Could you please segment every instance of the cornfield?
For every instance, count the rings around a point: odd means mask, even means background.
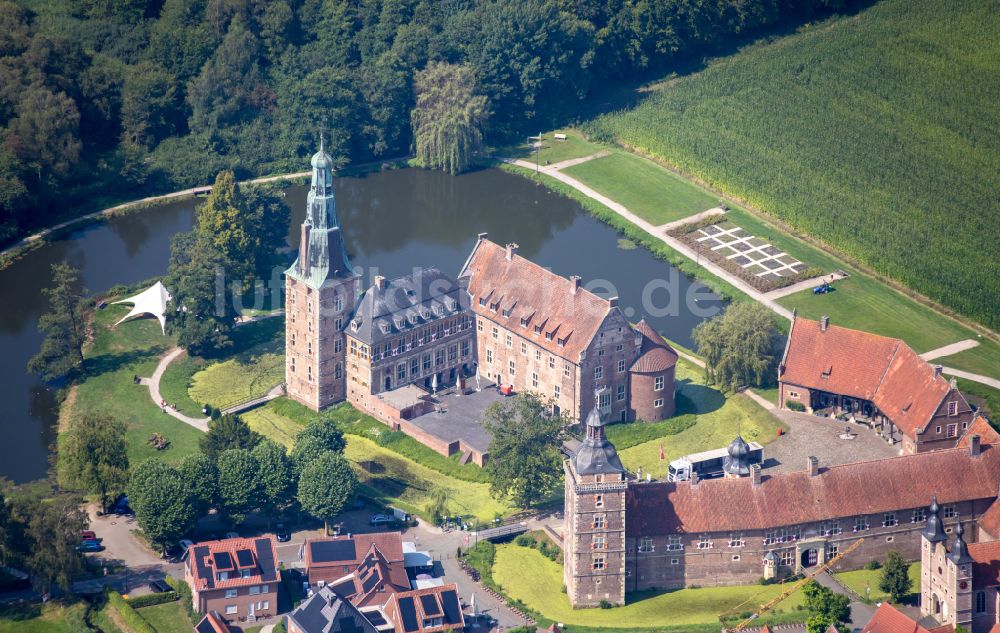
[[[1000,245],[1000,37],[1000,14],[992,3],[973,0],[885,0],[858,14],[809,26],[798,33],[752,47],[709,65],[703,72],[664,83],[634,109],[606,115],[589,123],[589,132],[644,150],[828,243],[850,257],[991,328],[1000,330]]]

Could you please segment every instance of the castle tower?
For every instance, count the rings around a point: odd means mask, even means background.
[[[927,511],[926,526],[921,535],[921,615],[933,617],[943,623],[948,610],[946,593],[950,592],[945,576],[945,556],[947,552],[945,544],[947,539],[942,526],[936,495]]]
[[[312,180],[307,199],[307,214],[301,228],[300,249],[296,260],[286,272],[286,382],[288,395],[314,410],[318,410],[344,399],[346,391],[345,350],[343,329],[354,307],[358,292],[359,275],[355,273],[347,256],[342,232],[338,222],[333,186],[332,159],[325,151],[321,137],[320,149],[312,158]]]
[[[574,455],[564,462],[565,481],[564,544],[564,581],[571,604],[575,607],[595,606],[605,601],[615,604],[625,604],[625,501],[627,484],[624,469],[614,447],[606,438],[599,407],[595,406],[585,421],[586,437]]]
[[[956,626],[962,625],[966,630],[972,630],[973,610],[972,594],[973,586],[972,567],[973,561],[963,537],[964,531],[962,524],[958,522],[955,528],[955,538],[951,550],[947,556],[948,564],[947,574],[950,578],[952,602],[949,609],[950,623]]]
[[[740,435],[736,435],[738,436],[732,441],[727,450],[727,456],[724,460],[724,465],[723,469],[725,478],[737,478],[749,476],[750,472],[750,466],[749,459],[750,447]]]

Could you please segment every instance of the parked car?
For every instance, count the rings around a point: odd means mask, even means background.
[[[128,496],[123,496],[116,504],[113,510],[114,514],[119,515],[129,515],[134,514],[128,504]]]
[[[276,538],[278,542],[286,542],[290,541],[291,537],[290,533],[283,524],[280,523],[275,526],[275,532]]]
[[[241,537],[240,536],[237,532],[231,531],[226,533],[225,537],[228,539],[237,538]]]
[[[178,544],[181,550],[181,557],[182,561],[188,554],[190,549],[194,544],[192,540],[186,539],[182,539]]]
[[[96,533],[90,530],[85,530],[80,532],[80,536],[81,540],[93,540],[97,539]]]
[[[163,593],[168,592],[173,590],[171,586],[163,580],[154,580],[147,584],[152,593]]]
[[[382,527],[386,526],[393,521],[392,517],[385,514],[380,513],[376,513],[371,515],[370,520],[370,525],[378,527],[380,526]]]
[[[84,540],[75,548],[81,552],[99,552],[104,550],[104,546],[99,542],[95,540]]]

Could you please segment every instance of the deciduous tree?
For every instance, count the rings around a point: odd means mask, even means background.
[[[814,581],[809,581],[802,589],[805,599],[805,607],[812,614],[807,621],[807,633],[824,633],[832,625],[837,626],[849,620],[851,612],[849,604],[850,600],[847,595],[838,594]]]
[[[411,114],[416,160],[421,166],[439,169],[455,174],[465,171],[472,163],[475,153],[481,148],[483,139],[483,128],[489,116],[487,97],[480,95],[472,67],[438,62],[429,65],[415,76],[414,85],[416,105]]]
[[[207,433],[199,439],[199,445],[201,452],[207,456],[213,461],[217,461],[221,453],[230,449],[245,449],[250,452],[263,439],[261,435],[253,431],[238,415],[227,415],[208,423],[209,429]]]
[[[283,512],[295,501],[296,478],[294,469],[286,452],[285,447],[269,439],[264,439],[253,450],[251,454],[256,462],[257,482],[260,488],[261,510],[268,513],[269,519],[272,514]]]
[[[52,287],[42,290],[49,302],[49,311],[38,319],[38,329],[44,336],[40,351],[28,362],[28,370],[39,374],[47,381],[66,377],[76,371],[84,362],[83,350],[87,327],[86,318],[87,294],[78,271],[65,262],[52,265]]]
[[[693,332],[693,338],[706,362],[705,372],[707,380],[728,390],[734,390],[746,386],[766,386],[773,378],[779,346],[779,332],[775,326],[772,312],[756,302],[742,302],[730,305],[724,313],[698,325]]]
[[[127,488],[130,506],[135,511],[137,520],[147,538],[162,549],[175,542],[194,526],[198,518],[198,502],[181,473],[174,467],[155,459],[148,459],[134,468]]]
[[[186,486],[191,492],[196,503],[198,516],[203,516],[218,504],[218,473],[214,461],[207,455],[203,453],[188,455],[181,463],[178,470]]]
[[[483,426],[493,436],[489,448],[490,458],[486,466],[492,497],[500,499],[509,499],[519,507],[527,507],[554,490],[561,480],[560,434],[563,423],[562,419],[549,413],[547,406],[534,394],[524,393],[489,405],[483,415]]]
[[[76,550],[80,532],[87,527],[87,515],[80,507],[80,499],[74,495],[58,494],[54,496],[38,496],[33,498],[30,505],[21,506],[23,513],[20,518],[24,524],[24,547],[21,561],[29,574],[33,588],[41,594],[49,594],[55,586],[69,592],[73,580],[83,568],[82,556]]]
[[[338,453],[326,452],[307,465],[300,475],[297,494],[299,502],[305,512],[324,521],[324,527],[328,531],[328,523],[344,510],[354,495],[357,485],[357,478],[346,459]]]
[[[217,467],[219,475],[218,489],[221,512],[234,524],[241,524],[248,514],[260,506],[260,485],[257,462],[248,449],[227,449],[220,454],[217,461]]]
[[[75,486],[87,492],[98,496],[103,511],[107,511],[110,502],[124,490],[127,483],[129,462],[127,454],[126,435],[126,425],[118,420],[94,414],[86,414],[72,421],[59,452],[59,461],[70,487]]]
[[[334,422],[324,417],[318,417],[310,420],[305,427],[296,434],[295,442],[291,454],[291,458],[297,471],[301,473],[309,463],[327,452],[342,453],[346,445],[342,431]]]

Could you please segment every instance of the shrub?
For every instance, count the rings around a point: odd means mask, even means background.
[[[870,570],[877,570],[881,568],[881,563],[877,560],[873,559],[865,565],[865,569]]]
[[[143,619],[140,615],[119,593],[108,590],[107,595],[109,604],[119,615],[126,626],[134,633],[157,633],[145,619]]]
[[[600,608],[603,609],[610,609],[614,607],[616,605],[614,605],[609,601],[605,599],[602,599],[599,604]]]
[[[806,408],[802,402],[796,400],[788,399],[785,403],[787,409],[798,412],[804,412]]]
[[[176,591],[166,591],[168,592],[154,593],[126,599],[126,602],[135,609],[162,604],[169,602],[177,601],[180,597]]]
[[[200,621],[201,615],[193,609],[193,597],[189,585],[182,580],[178,580],[167,575],[166,581],[174,590],[177,594],[192,624],[195,625]]]

